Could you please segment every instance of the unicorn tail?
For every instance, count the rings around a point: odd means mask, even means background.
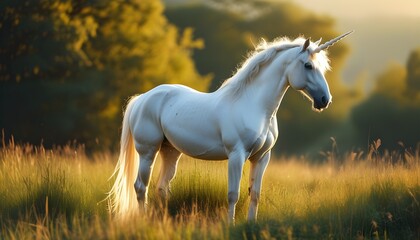
[[[115,181],[108,195],[109,203],[109,208],[111,212],[116,214],[119,217],[123,217],[135,209],[138,209],[136,194],[134,187],[134,183],[136,179],[138,166],[139,166],[139,155],[136,153],[134,141],[129,125],[129,121],[135,101],[140,97],[138,96],[133,96],[129,101],[124,114],[121,137],[119,158],[114,171],[110,179],[115,176]]]

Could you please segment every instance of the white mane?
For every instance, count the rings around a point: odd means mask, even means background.
[[[241,65],[233,76],[225,81],[220,88],[231,86],[235,94],[241,92],[242,89],[251,82],[259,72],[260,68],[271,61],[277,53],[281,51],[286,50],[297,47],[301,47],[304,43],[306,39],[300,37],[293,40],[293,41],[286,37],[280,38],[268,43],[264,39],[256,46],[255,50],[249,53],[247,58],[242,65]],[[311,57],[315,65],[323,72],[330,69],[329,60],[325,51],[320,52],[312,55]],[[311,43],[310,49],[315,49],[318,45]]]

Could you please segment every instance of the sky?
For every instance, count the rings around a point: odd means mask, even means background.
[[[305,0],[284,0],[298,3],[313,11],[320,13],[325,13],[339,19],[345,18],[348,19],[358,19],[375,16],[376,17],[420,17],[420,0],[397,0],[399,1],[391,0],[354,0],[348,1],[338,0],[334,1],[328,0],[313,0],[309,1]]]
[[[339,18],[349,18],[353,19],[362,18],[369,16],[408,17],[420,17],[420,1],[418,0],[360,0],[335,0],[337,1],[328,0],[259,0],[269,2],[271,1],[276,2],[280,1],[285,2],[294,2],[313,11],[330,15]],[[207,0],[164,0],[165,4],[196,3],[204,2]]]

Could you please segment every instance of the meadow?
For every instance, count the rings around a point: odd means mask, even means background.
[[[117,159],[116,155],[108,152],[86,153],[83,147],[71,145],[49,149],[27,145],[17,145],[12,141],[0,149],[0,239],[420,239],[420,149],[390,153],[373,144],[368,152],[349,153],[340,157],[330,152],[325,153],[325,162],[315,164],[302,157],[287,158],[283,157],[272,159],[266,171],[259,208],[258,222],[248,224],[246,216],[249,199],[247,192],[249,163],[245,168],[241,185],[241,197],[237,207],[237,218],[235,227],[227,224],[227,161],[212,162],[199,161],[183,156],[178,167],[177,175],[172,184],[172,195],[166,206],[162,207],[156,199],[154,187],[158,174],[159,158],[156,163],[150,190],[150,208],[146,215],[133,216],[123,221],[115,220],[108,212],[106,194],[113,182],[109,179]]]

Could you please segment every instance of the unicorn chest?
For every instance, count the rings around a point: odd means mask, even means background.
[[[249,122],[241,126],[238,121],[233,131],[237,131],[234,133],[229,130],[223,131],[224,139],[228,150],[233,149],[239,146],[245,149],[251,156],[258,152],[263,151],[265,152],[272,148],[277,138],[277,126],[276,121],[270,120],[271,121],[256,123]],[[234,136],[237,135],[231,139],[229,139],[229,136]],[[228,147],[232,145],[232,148]]]
[[[271,149],[274,145],[277,139],[278,133],[277,129],[277,125],[270,124],[267,129],[267,130],[261,133],[250,147],[250,156],[253,156],[258,153],[262,152],[266,152]]]

